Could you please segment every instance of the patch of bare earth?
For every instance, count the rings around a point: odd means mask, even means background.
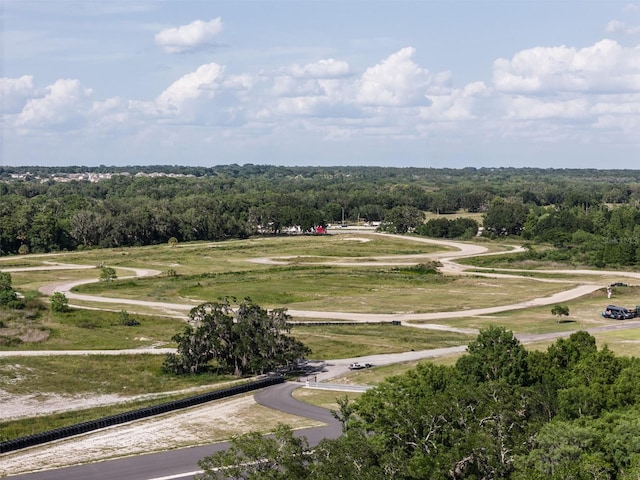
[[[258,405],[250,394],[185,410],[104,429],[83,435],[12,453],[0,454],[0,476],[16,474],[63,467],[108,459],[223,441],[240,432],[259,431],[265,432],[272,431],[278,423],[284,422],[295,428],[318,426],[318,422],[281,413]]]

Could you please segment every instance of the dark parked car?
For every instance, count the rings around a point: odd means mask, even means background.
[[[632,312],[626,308],[612,305],[608,305],[601,315],[605,318],[609,318],[614,319],[621,320],[634,318],[636,315],[636,311]]]

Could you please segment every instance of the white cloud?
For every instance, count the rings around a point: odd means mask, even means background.
[[[220,17],[206,22],[201,20],[197,20],[189,24],[174,28],[165,29],[156,34],[155,39],[156,44],[161,47],[168,53],[181,53],[198,49],[207,46],[215,45],[214,38],[223,30],[223,24]]]
[[[164,91],[160,95],[157,99],[157,103],[160,108],[178,113],[184,113],[184,110],[194,106],[195,101],[203,99],[209,99],[213,98],[220,84],[223,67],[215,63],[211,63],[200,66],[196,71],[185,75],[171,85]]]
[[[461,89],[454,89],[449,93],[441,95],[429,95],[430,106],[421,108],[420,117],[426,120],[433,121],[450,121],[467,120],[476,118],[475,108],[476,100],[487,95],[487,88],[484,82],[474,82]]]
[[[274,78],[274,83],[271,92],[274,96],[283,97],[314,96],[320,96],[326,94],[320,83],[316,80],[300,80],[300,79],[287,76],[282,76]]]
[[[228,74],[222,64],[207,63],[177,79],[154,99],[146,101],[116,97],[93,101],[91,90],[81,87],[79,80],[60,80],[38,92],[31,76],[1,80],[3,98],[17,99],[12,107],[19,115],[5,115],[5,126],[15,125],[17,133],[28,133],[32,128],[73,129],[83,125],[84,139],[94,135],[109,135],[111,139],[124,138],[123,142],[157,142],[184,137],[195,139],[204,131],[214,145],[225,134],[225,142],[241,142],[246,138],[259,137],[251,141],[270,143],[276,136],[291,138],[303,137],[320,141],[369,140],[415,140],[445,137],[456,143],[475,137],[487,142],[506,136],[556,142],[579,138],[588,140],[595,130],[600,135],[634,138],[633,128],[640,123],[639,49],[623,47],[611,40],[604,40],[586,48],[539,47],[519,52],[510,60],[500,59],[494,63],[494,87],[479,81],[453,88],[450,72],[431,73],[414,61],[414,48],[404,48],[358,74],[345,62],[333,59],[272,69],[271,72]],[[178,124],[184,127],[216,125],[216,129],[174,128]]]
[[[586,118],[589,114],[589,102],[585,99],[573,99],[558,101],[545,101],[538,98],[520,97],[512,98],[508,105],[507,118],[523,120],[556,119],[577,119]]]
[[[0,114],[5,113],[17,113],[22,110],[27,100],[35,95],[35,89],[32,75],[25,75],[18,78],[0,78]]]
[[[537,47],[519,52],[509,60],[501,58],[494,62],[493,75],[494,84],[497,89],[504,92],[524,93],[577,92],[609,92],[640,91],[640,48],[626,48],[612,40],[604,39],[589,47],[578,50],[564,46],[558,47]]]
[[[416,49],[407,47],[391,55],[381,63],[367,69],[361,77],[358,84],[357,101],[365,105],[398,107],[428,104],[426,97],[432,87],[442,83],[442,78],[434,77],[426,70],[419,67],[412,59]]]
[[[342,77],[350,74],[350,71],[348,62],[342,61],[337,61],[333,59],[324,59],[317,62],[301,66],[295,64],[288,68],[288,72],[291,76],[302,78],[331,78]]]
[[[640,3],[628,3],[624,8],[623,10],[626,12],[636,13],[640,13]]]
[[[185,75],[173,83],[157,97],[155,104],[158,114],[163,120],[185,124],[210,125],[239,125],[244,123],[247,109],[255,107],[256,99],[248,96],[254,84],[253,79],[247,75],[225,75],[223,66],[215,63],[202,65],[195,71]]]
[[[35,128],[58,127],[74,128],[83,123],[85,115],[91,107],[90,98],[92,90],[82,87],[78,79],[61,79],[46,88],[46,93],[43,97],[31,99],[27,102],[24,108],[17,118],[17,125],[26,128]]]
[[[621,33],[627,35],[633,35],[640,34],[640,26],[630,26],[625,22],[617,20],[610,20],[605,27],[605,33]]]

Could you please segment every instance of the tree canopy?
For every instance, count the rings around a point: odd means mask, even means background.
[[[178,374],[191,373],[198,373],[210,368],[214,368],[223,373],[230,373],[240,376],[248,374],[261,374],[269,372],[302,359],[311,351],[301,343],[286,334],[291,330],[287,323],[289,318],[284,309],[266,310],[255,304],[250,299],[246,299],[234,309],[229,301],[222,303],[204,303],[192,309],[190,313],[190,323],[181,334],[177,334],[173,339],[178,344],[177,353],[168,355],[164,363],[165,370]]]
[[[0,167],[0,254],[35,253],[83,248],[134,246],[205,240],[209,241],[282,233],[293,227],[302,231],[333,223],[379,222],[388,231],[403,233],[415,230],[418,234],[451,238],[470,238],[478,229],[478,222],[482,222],[485,235],[520,236],[526,240],[553,244],[556,250],[545,249],[545,255],[555,254],[552,260],[573,259],[596,266],[615,265],[637,265],[640,261],[640,172],[632,171],[489,168],[448,169],[375,167],[282,167],[262,165],[220,165],[210,168],[169,166],[121,167]],[[439,215],[461,212],[484,214],[482,219],[451,219],[440,217],[423,222],[427,211]],[[79,171],[99,173],[104,177],[98,183],[81,180],[53,181]]]
[[[640,444],[637,433],[640,427],[640,360],[633,358],[616,357],[606,348],[597,350],[594,337],[585,332],[578,332],[551,345],[546,352],[527,352],[512,333],[501,328],[492,327],[483,331],[454,366],[441,366],[424,362],[404,374],[388,378],[353,402],[341,404],[341,412],[335,414],[343,423],[343,435],[335,440],[324,440],[312,450],[306,449],[304,442],[281,429],[275,440],[255,435],[236,440],[230,454],[216,454],[202,462],[205,479],[219,478],[215,468],[257,458],[258,452],[270,468],[270,473],[258,472],[252,467],[241,472],[225,470],[228,478],[259,479],[265,478],[282,479],[425,479],[603,479],[618,480],[636,478],[640,471]],[[288,447],[275,449],[274,440]]]

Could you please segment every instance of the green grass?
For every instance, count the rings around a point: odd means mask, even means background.
[[[38,331],[45,330],[49,332],[45,341],[26,341],[10,347],[0,347],[0,350],[91,350],[114,349],[129,349],[155,346],[168,347],[175,346],[170,338],[183,330],[186,324],[183,320],[163,317],[136,315],[129,316],[138,321],[141,325],[127,326],[118,324],[120,317],[120,312],[114,312],[93,310],[71,309],[68,313],[59,313],[43,312],[38,322],[31,322],[31,329]],[[10,329],[0,329],[0,336],[4,332]],[[20,327],[26,326],[23,320]]]
[[[36,393],[66,395],[115,394],[126,396],[172,391],[198,386],[215,384],[233,379],[230,377],[208,374],[177,376],[161,372],[164,355],[140,354],[136,355],[45,356],[17,357],[0,357],[0,389],[12,394],[31,394]]]
[[[331,358],[348,358],[368,355],[400,352],[463,345],[474,339],[476,335],[470,335],[389,325],[381,325],[363,324],[361,325],[327,325],[299,326],[292,329],[291,335],[311,348],[312,352],[310,358],[326,359]]]
[[[619,325],[619,321],[602,318],[601,313],[609,303],[623,306],[634,307],[640,300],[640,287],[615,288],[613,297],[608,300],[604,285],[603,288],[590,294],[571,301],[561,303],[569,308],[570,316],[559,319],[550,313],[553,305],[524,309],[507,311],[489,315],[441,320],[437,322],[454,327],[480,329],[492,325],[506,328],[517,333],[547,333],[580,330],[609,325]],[[415,320],[413,323],[422,323]]]
[[[396,267],[376,268],[299,266],[301,267],[274,267],[267,271],[234,272],[183,277],[138,279],[86,285],[77,289],[80,293],[154,301],[198,304],[207,301],[220,301],[227,297],[240,300],[248,297],[265,308],[285,308],[297,310],[339,311],[359,313],[385,313],[408,312],[422,313],[471,309],[511,303],[514,298],[525,300],[547,295],[570,288],[571,284],[539,282],[525,278],[507,278],[498,280],[468,277],[451,277],[439,275],[419,275],[409,269]]]
[[[533,268],[572,268],[565,265],[535,264],[494,256],[468,262],[494,268],[527,268],[526,278],[447,277],[440,275],[418,275],[398,262],[424,262],[419,256],[442,249],[406,239],[355,233],[316,237],[272,237],[220,242],[185,244],[61,253],[51,256],[30,255],[1,261],[1,268],[45,265],[46,261],[92,265],[104,264],[115,267],[120,277],[131,274],[124,267],[150,268],[166,273],[157,277],[92,284],[81,288],[82,292],[135,299],[185,303],[248,297],[265,308],[366,313],[429,312],[461,310],[501,305],[548,295],[569,288],[582,281],[602,281],[602,285],[623,279],[535,272]],[[127,394],[168,391],[221,381],[214,376],[174,377],[161,373],[162,356],[120,356],[0,358],[0,388],[15,393],[44,393],[75,394],[110,393]],[[123,306],[142,324],[134,327],[117,326],[118,312],[78,310],[56,316],[44,311],[39,325],[50,332],[47,341],[35,344],[23,344],[9,349],[114,349],[166,344],[184,325],[183,320],[135,314],[153,312],[147,307]],[[475,336],[385,325],[295,326],[291,334],[311,347],[314,358],[342,358],[466,344]],[[608,301],[604,289],[566,304],[572,313],[563,324],[550,314],[551,306],[506,312],[489,316],[441,320],[438,324],[477,329],[496,324],[520,333],[540,333],[583,329],[615,322],[600,318],[600,312],[608,302],[632,307],[640,302],[640,289],[633,287],[614,290],[614,298]],[[29,293],[50,282],[99,277],[99,269],[12,273],[14,289]],[[640,329],[596,334],[599,344],[606,343],[616,352],[627,355],[640,354]],[[403,372],[415,363],[408,363],[351,373],[351,382],[375,384],[387,376]],[[401,256],[393,260],[397,265],[355,266],[344,266],[346,262],[362,263],[376,256]],[[265,257],[289,257],[289,265],[273,265],[248,261]],[[509,245],[479,240],[492,251],[509,250]],[[563,284],[537,281],[531,277],[570,280]],[[118,305],[82,302],[86,306],[118,309]],[[458,357],[448,357],[434,361],[450,365]],[[542,342],[527,348],[545,348],[550,342]],[[177,276],[165,274],[171,269]],[[327,265],[338,261],[342,266]]]
[[[315,389],[299,388],[293,392],[293,397],[298,400],[320,407],[335,411],[339,411],[338,399],[342,399],[346,397],[350,401],[355,400],[361,396],[361,393],[357,392],[345,392]]]

